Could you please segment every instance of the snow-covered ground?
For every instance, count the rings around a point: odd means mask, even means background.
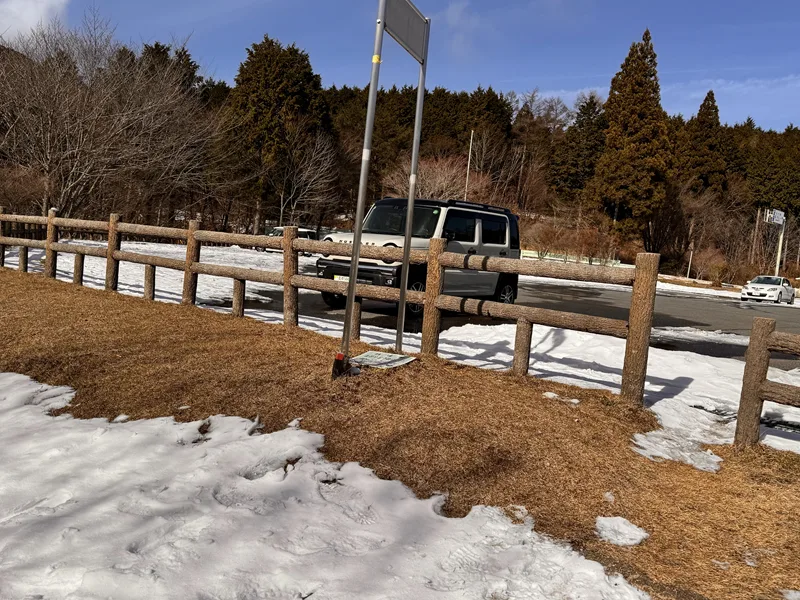
[[[418,499],[401,482],[381,480],[357,463],[331,464],[319,452],[324,438],[293,423],[282,431],[259,436],[254,423],[237,417],[211,416],[207,432],[199,433],[200,422],[178,424],[171,418],[118,423],[47,416],[48,410],[69,404],[73,390],[44,386],[20,375],[0,375],[0,598],[155,600],[224,600],[273,598],[366,599],[513,599],[645,600],[648,596],[632,587],[619,575],[606,575],[601,565],[532,530],[534,523],[520,507],[515,510],[522,523],[514,524],[500,508],[477,506],[463,519],[445,518],[437,512],[444,498]]]

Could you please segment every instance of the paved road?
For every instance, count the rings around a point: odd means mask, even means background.
[[[748,335],[754,316],[776,318],[778,330],[800,334],[800,307],[747,302],[721,297],[709,297],[669,292],[657,295],[654,322],[654,327],[690,327],[706,330]],[[518,304],[618,319],[627,319],[631,293],[625,290],[575,286],[567,284],[544,284],[522,281],[520,285]],[[735,344],[666,339],[656,337],[653,346],[674,350],[687,350],[713,356],[737,358],[743,360],[746,346]],[[393,329],[396,325],[396,308],[393,304],[364,300],[361,323]],[[318,293],[300,294],[299,310],[301,315],[343,321],[344,310],[331,310],[323,303]],[[465,315],[447,314],[443,316],[443,329],[470,323],[497,324],[497,320]],[[785,369],[800,368],[800,361],[791,356],[781,355],[773,357],[772,365]],[[282,293],[269,294],[271,310],[282,311]],[[406,331],[419,331],[421,324],[409,320]]]

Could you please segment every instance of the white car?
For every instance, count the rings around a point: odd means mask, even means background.
[[[776,303],[786,302],[788,304],[794,304],[796,291],[791,284],[788,279],[774,276],[758,276],[746,284],[742,289],[741,296],[741,300],[770,301]]]

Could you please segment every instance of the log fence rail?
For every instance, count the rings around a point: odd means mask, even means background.
[[[428,250],[411,250],[411,264],[427,264],[426,291],[407,291],[408,303],[424,305],[421,353],[436,355],[438,351],[442,311],[455,312],[514,320],[517,326],[512,372],[521,375],[528,374],[533,325],[538,324],[612,336],[627,340],[621,388],[625,401],[642,404],[658,271],[659,254],[638,254],[635,270],[577,264],[549,263],[527,260],[469,255],[446,252],[446,240],[432,239]],[[237,317],[245,316],[244,300],[247,280],[284,287],[284,326],[298,326],[298,289],[304,289],[345,295],[348,283],[298,274],[298,254],[302,252],[347,257],[352,256],[352,245],[297,238],[297,227],[285,227],[283,237],[203,231],[198,220],[189,221],[187,229],[151,226],[120,222],[118,214],[112,214],[108,222],[60,218],[52,208],[46,217],[4,214],[0,207],[0,267],[4,264],[6,247],[20,247],[19,271],[28,271],[28,248],[45,249],[45,276],[56,278],[58,254],[74,254],[73,284],[83,285],[84,256],[106,258],[105,290],[117,291],[120,261],[145,264],[144,297],[153,301],[158,267],[184,272],[182,304],[195,305],[198,274],[232,278],[232,314]],[[633,286],[630,314],[627,321],[442,294],[445,271],[448,267],[520,275],[528,275]],[[283,271],[274,271],[200,262],[203,243],[245,246],[283,251]],[[186,244],[186,258],[182,260],[120,250],[124,235],[182,242]],[[353,312],[354,338],[358,339],[361,326],[361,302],[363,298],[399,302],[400,289],[366,284],[356,284],[357,307]],[[106,235],[106,248],[84,244],[59,242],[63,229]],[[7,222],[47,227],[46,240],[4,236]],[[402,262],[403,248],[362,246],[362,258]]]

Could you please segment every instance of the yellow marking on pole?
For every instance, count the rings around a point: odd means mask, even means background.
[[[380,56],[380,55],[375,54],[377,55],[373,55],[372,59],[372,63],[380,63],[382,62]]]

